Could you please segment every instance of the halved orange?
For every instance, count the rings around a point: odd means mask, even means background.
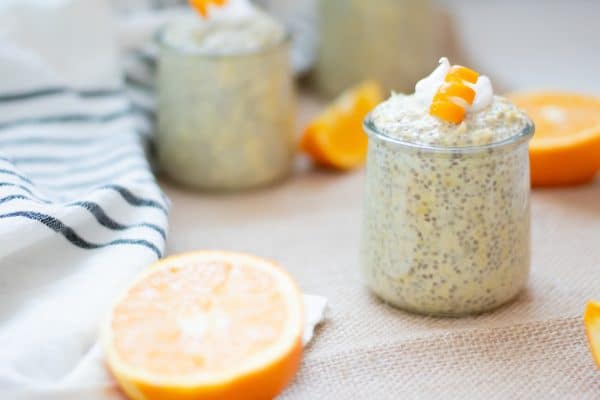
[[[125,292],[113,308],[103,331],[103,336],[109,368],[126,394],[135,400],[173,399],[182,400],[261,400],[272,399],[291,381],[299,366],[302,350],[301,338],[303,322],[303,309],[300,292],[290,276],[274,263],[254,256],[224,252],[209,251],[191,253],[170,257],[156,263],[141,275]]]
[[[600,369],[600,302],[590,301],[587,305],[584,315],[584,321],[588,340],[592,355],[599,369]]]
[[[600,169],[600,98],[569,93],[551,92],[536,92],[534,93],[517,93],[508,97],[531,117],[536,126],[535,134],[530,143],[531,177],[533,186],[549,186],[570,185],[584,183],[592,180]]]
[[[382,99],[382,89],[375,81],[368,81],[346,91],[339,97],[318,116],[308,124],[303,134],[300,144],[301,150],[307,154],[317,163],[328,167],[345,170],[360,166],[365,162],[368,141],[362,127],[363,120],[366,116]]]

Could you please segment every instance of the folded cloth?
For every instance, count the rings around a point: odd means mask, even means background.
[[[118,26],[106,0],[4,0],[0,4],[0,344],[0,386],[3,399],[111,399],[122,398],[102,364],[102,352],[97,343],[98,326],[114,297],[139,270],[163,256],[167,227],[168,201],[158,186],[146,157],[153,116],[153,97],[151,76],[154,60],[137,51],[133,51],[134,67],[147,68],[145,80],[128,79],[130,85],[125,85],[121,70]],[[323,318],[324,298],[305,296],[308,311],[305,341],[310,340],[314,326]]]

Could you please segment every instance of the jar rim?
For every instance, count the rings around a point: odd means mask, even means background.
[[[416,151],[424,151],[436,153],[445,153],[450,154],[463,153],[478,153],[487,151],[512,145],[516,145],[529,140],[533,137],[535,129],[535,124],[528,118],[525,127],[516,134],[506,139],[499,141],[481,145],[459,146],[448,147],[444,146],[427,144],[422,144],[406,141],[386,134],[377,129],[370,112],[365,118],[363,122],[363,128],[369,138],[376,138],[382,141],[390,143]]]
[[[229,59],[233,59],[256,56],[257,55],[266,54],[283,48],[291,44],[293,37],[291,33],[288,29],[284,29],[284,33],[279,41],[257,49],[242,51],[235,53],[225,54],[213,53],[200,50],[195,50],[183,49],[168,42],[164,37],[171,24],[166,24],[155,33],[153,41],[159,45],[179,53],[180,54],[192,57],[204,58],[210,60]]]

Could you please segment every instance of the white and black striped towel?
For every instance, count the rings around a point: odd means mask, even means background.
[[[110,300],[137,271],[162,256],[165,246],[168,205],[151,172],[145,153],[148,127],[126,95],[121,77],[115,25],[109,9],[100,1],[27,1],[19,0],[0,3],[0,344],[0,386],[3,398],[102,398],[100,388],[110,387],[111,383],[98,362],[99,349],[94,349],[100,317]]]
[[[154,58],[151,52],[131,49],[150,36],[156,26],[180,12],[167,10],[128,20],[127,27],[116,22],[107,0],[0,0],[0,399],[120,399],[114,383],[103,368],[101,350],[96,342],[99,322],[114,297],[138,271],[163,255],[166,237],[168,202],[155,180],[146,157],[154,110],[151,81]],[[307,296],[307,341],[322,316],[325,302],[322,298]],[[127,66],[128,74],[123,74],[119,56],[124,48],[131,50]]]

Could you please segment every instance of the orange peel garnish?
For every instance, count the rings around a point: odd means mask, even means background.
[[[460,98],[470,105],[473,103],[476,93],[474,89],[468,86],[458,82],[448,82],[441,85],[433,99],[434,102],[440,100],[445,100],[449,98],[454,97]]]
[[[464,120],[466,112],[464,108],[449,100],[440,100],[432,102],[430,109],[430,114],[445,121],[457,124]]]
[[[204,18],[206,18],[208,14],[208,6],[215,5],[220,7],[226,4],[228,0],[189,0],[189,4]]]
[[[476,94],[475,90],[466,83],[472,84],[476,83],[479,77],[479,73],[473,70],[463,66],[456,65],[451,67],[445,77],[445,82],[438,89],[432,101],[430,108],[429,114],[447,122],[458,124],[464,120],[466,113],[466,106],[473,104]]]
[[[479,77],[479,73],[473,70],[463,66],[457,65],[451,67],[445,78],[446,82],[458,81],[460,82],[465,81],[473,84],[476,83]]]

